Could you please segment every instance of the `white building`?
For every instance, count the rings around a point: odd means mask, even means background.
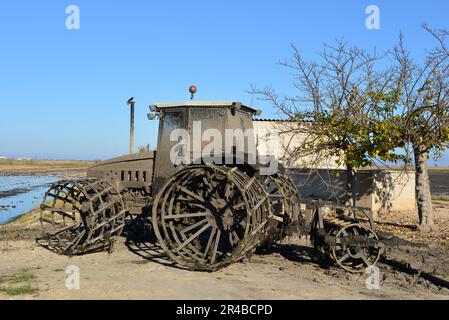
[[[298,188],[302,198],[308,198],[336,200],[341,198],[345,195],[346,177],[346,167],[337,165],[338,156],[329,156],[329,152],[310,152],[310,154],[298,154],[299,147],[303,146],[305,137],[310,137],[310,123],[301,123],[268,119],[254,121],[254,128],[259,155],[275,155],[280,162],[289,170]],[[373,211],[375,217],[379,214],[391,211],[403,211],[416,210],[415,190],[415,177],[414,172],[403,172],[392,170],[362,170],[357,171],[356,178],[356,206],[367,207]]]

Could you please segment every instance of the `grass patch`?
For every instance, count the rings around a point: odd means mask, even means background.
[[[428,168],[428,171],[434,173],[449,173],[449,167],[432,167]]]
[[[63,272],[64,270],[65,269],[57,268],[59,269],[54,269],[54,272]]]
[[[39,291],[39,289],[34,287],[29,284],[25,283],[36,279],[35,275],[28,273],[23,273],[21,274],[17,274],[13,276],[3,277],[0,278],[0,283],[4,284],[0,288],[0,292],[4,292],[8,295],[13,296],[27,294],[31,294],[35,293]]]
[[[4,276],[0,277],[0,283],[8,283],[12,284],[25,282],[33,280],[37,279],[36,278],[33,274],[28,273],[25,273],[21,274],[17,274],[13,276]]]
[[[25,286],[14,287],[0,288],[0,291],[4,292],[8,295],[13,296],[27,294],[31,294],[35,293],[39,291],[38,289],[33,287],[29,285],[23,285]]]
[[[449,195],[433,195],[431,196],[432,200],[446,201],[449,201]]]
[[[20,274],[12,277],[8,282],[13,283],[18,283],[30,281],[35,279],[35,276],[32,274]]]

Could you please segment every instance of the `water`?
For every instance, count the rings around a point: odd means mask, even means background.
[[[449,195],[449,173],[447,172],[431,172],[429,173],[430,183],[431,193],[437,195]]]
[[[29,211],[37,206],[42,202],[44,194],[48,189],[52,183],[60,179],[60,178],[54,175],[43,175],[41,176],[0,176],[0,224],[4,224],[16,217],[24,213]]]

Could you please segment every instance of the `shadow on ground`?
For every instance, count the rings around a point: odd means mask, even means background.
[[[294,244],[288,244],[279,243],[269,246],[260,247],[256,250],[255,254],[259,256],[269,255],[274,253],[278,253],[284,258],[290,261],[303,264],[310,264],[318,267],[324,269],[328,269],[332,266],[332,262],[325,256],[321,255],[319,251],[312,247],[304,245]]]
[[[376,221],[376,224],[381,225],[396,227],[398,227],[405,228],[410,230],[415,231],[417,230],[417,226],[408,224],[400,223],[385,221]]]
[[[166,266],[174,267],[179,269],[186,270],[185,268],[173,262],[165,253],[158,243],[155,235],[149,227],[150,223],[137,219],[128,223],[122,236],[126,238],[125,245],[132,253],[144,259],[141,263],[146,263],[147,261],[156,262]],[[269,246],[259,247],[255,252],[255,256],[264,256],[278,253],[284,258],[290,261],[303,264],[311,264],[324,269],[328,269],[333,265],[330,261],[318,251],[312,247],[304,245],[294,244],[277,243]]]
[[[128,222],[122,236],[126,238],[125,245],[132,253],[144,259],[142,262],[136,262],[137,264],[141,263],[145,263],[149,261],[158,263],[167,266],[183,269],[169,259],[158,243],[156,237],[150,228],[149,228],[150,224],[140,219],[136,219]]]

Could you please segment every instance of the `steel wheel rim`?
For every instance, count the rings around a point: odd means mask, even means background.
[[[214,270],[227,265],[240,259],[258,244],[269,212],[269,205],[268,198],[260,183],[235,169],[212,165],[200,165],[183,168],[167,181],[157,194],[153,207],[153,226],[157,237],[162,248],[174,261],[191,269],[200,270]],[[188,189],[189,185],[196,188],[194,193]],[[206,210],[197,212],[200,207]],[[250,182],[248,189],[243,188]],[[256,205],[255,198],[261,203]],[[259,199],[261,190],[263,199]],[[191,214],[198,214],[198,216],[188,216]]]
[[[379,247],[363,247],[358,248],[353,246],[340,245],[337,240],[350,235],[362,235],[369,239],[379,240],[378,235],[369,227],[359,224],[351,224],[339,230],[336,236],[337,244],[331,249],[331,257],[339,266],[348,271],[355,273],[359,273],[363,272],[368,268],[375,265],[378,261],[381,255],[381,251]]]

